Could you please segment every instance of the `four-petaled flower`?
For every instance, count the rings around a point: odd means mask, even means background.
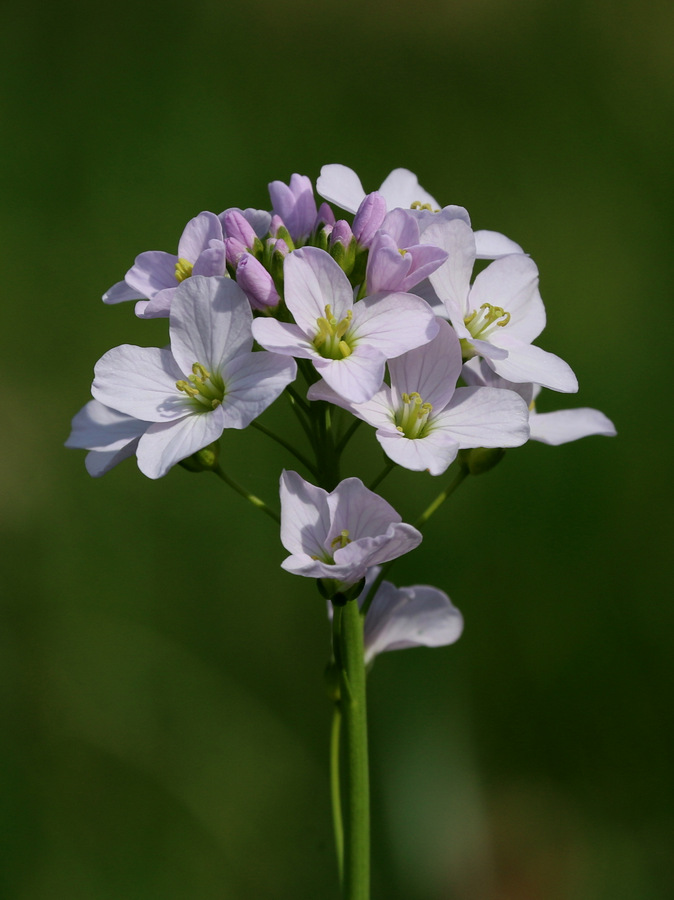
[[[252,311],[245,295],[232,279],[195,276],[180,286],[172,302],[170,318],[171,349],[144,348],[128,345],[117,347],[105,354],[96,366],[92,392],[95,398],[108,407],[151,424],[140,438],[137,450],[139,468],[150,478],[160,478],[172,466],[218,439],[226,428],[242,429],[265,410],[296,376],[296,365],[293,360],[265,352],[251,352],[253,342],[251,331]]]
[[[281,541],[291,555],[282,562],[282,567],[289,572],[307,577],[331,579],[346,587],[356,583],[365,576],[368,568],[399,557],[418,546],[422,538],[420,532],[412,526],[401,522],[401,517],[385,500],[365,487],[360,479],[353,477],[344,480],[330,493],[306,481],[295,471],[283,471],[280,484],[281,512]]]
[[[437,334],[438,325],[430,307],[418,297],[405,293],[375,294],[357,302],[353,301],[353,290],[343,270],[325,251],[310,247],[295,251],[286,258],[284,267],[285,303],[296,324],[260,317],[253,322],[253,335],[260,345],[273,352],[311,360],[317,371],[340,396],[353,402],[365,402],[373,396],[383,382],[386,361],[429,341]]]

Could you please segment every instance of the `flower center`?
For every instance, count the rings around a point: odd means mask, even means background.
[[[320,317],[315,320],[319,331],[313,339],[314,346],[324,358],[339,360],[348,357],[352,352],[352,346],[345,338],[352,322],[352,310],[348,311],[345,317],[340,321],[333,315],[329,303],[325,308],[325,317]]]
[[[511,315],[502,308],[488,303],[483,303],[478,310],[474,310],[464,318],[464,322],[473,338],[478,339],[486,339],[495,327],[505,327],[510,321]]]
[[[348,529],[343,529],[338,536],[331,541],[330,547],[333,554],[338,549],[340,549],[348,545],[351,541]],[[326,551],[321,555],[312,555],[311,558],[318,561],[319,560],[328,564],[333,565],[335,564],[333,556]]]
[[[175,278],[179,283],[191,276],[193,268],[193,264],[184,258],[179,258],[175,266]]]
[[[415,392],[410,394],[402,393],[403,407],[396,412],[395,420],[397,430],[409,439],[423,438],[427,430],[428,419],[432,411],[432,405],[424,401],[419,393]]]
[[[220,375],[211,375],[201,363],[195,362],[192,367],[192,375],[188,376],[188,380],[180,380],[176,382],[177,389],[187,395],[198,412],[208,412],[217,408],[223,401],[225,393],[224,383]]]
[[[415,201],[411,204],[410,208],[414,210],[426,210],[432,212],[439,212],[439,209],[435,209],[428,203],[424,203],[420,201]]]

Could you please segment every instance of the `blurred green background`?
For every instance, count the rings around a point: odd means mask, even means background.
[[[466,617],[465,634],[455,647],[387,654],[370,677],[375,899],[402,900],[659,900],[674,897],[672,777],[674,608],[671,597],[671,407],[674,7],[669,3],[507,0],[414,4],[228,3],[27,3],[4,10],[0,43],[0,149],[4,390],[0,393],[5,461],[0,471],[2,782],[0,896],[9,900],[225,900],[337,898],[327,781],[328,704],[321,679],[329,644],[324,608],[310,582],[281,572],[282,549],[274,525],[212,477],[177,470],[152,483],[129,461],[98,481],[87,477],[83,452],[63,449],[71,417],[87,400],[94,361],[117,343],[163,344],[165,323],[136,321],[131,304],[108,308],[99,299],[144,249],[174,250],[185,221],[203,209],[268,205],[266,183],[337,161],[355,168],[370,191],[396,166],[408,166],[441,202],[465,204],[476,227],[504,231],[537,260],[549,322],[540,344],[571,362],[581,383],[578,397],[546,396],[543,407],[598,406],[617,423],[618,439],[590,438],[558,449],[536,444],[509,453],[496,471],[468,482],[429,524],[423,547],[393,569],[398,584],[426,581],[446,589]],[[230,473],[273,502],[280,466],[293,465],[258,433],[227,434],[223,449]],[[382,491],[408,521],[445,481],[400,471]],[[378,445],[363,427],[349,459],[355,470],[371,477],[381,467]],[[262,420],[284,429],[284,409],[278,404]]]

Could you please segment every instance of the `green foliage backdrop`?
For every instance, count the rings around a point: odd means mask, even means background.
[[[673,608],[670,591],[671,513],[672,128],[674,15],[670,4],[482,0],[410,5],[297,2],[114,4],[101,7],[71,0],[53,6],[29,0],[4,12],[0,43],[0,229],[2,244],[3,461],[0,471],[0,674],[1,896],[13,900],[219,900],[336,898],[327,780],[328,705],[321,680],[329,646],[325,612],[311,585],[281,572],[282,548],[272,524],[213,478],[177,470],[152,483],[130,461],[96,482],[85,474],[82,453],[62,449],[71,417],[87,400],[93,362],[117,343],[160,344],[165,325],[135,320],[131,306],[105,308],[98,299],[143,249],[173,249],[186,220],[203,209],[267,205],[266,183],[337,161],[353,167],[370,190],[395,166],[407,166],[439,200],[466,205],[476,226],[503,231],[521,243],[539,264],[549,320],[543,344],[571,362],[582,387],[572,404],[601,407],[617,424],[618,439],[591,438],[559,449],[533,445],[508,453],[498,470],[465,485],[430,525],[423,547],[395,567],[399,584],[427,581],[446,589],[467,618],[465,634],[454,648],[391,654],[379,660],[370,678],[374,829],[374,896],[394,900],[661,900],[672,897]],[[225,437],[227,469],[273,501],[280,466],[293,464],[255,432]],[[387,497],[408,518],[439,488],[436,479],[399,471],[387,483]],[[363,427],[351,453],[367,475],[379,470],[379,448]],[[286,428],[280,405],[263,420]],[[570,401],[550,394],[548,409]]]

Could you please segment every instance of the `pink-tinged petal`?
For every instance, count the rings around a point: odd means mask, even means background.
[[[395,559],[414,549],[421,543],[422,537],[421,533],[412,526],[405,523],[396,523],[389,526],[385,534],[371,537],[363,537],[342,548],[335,551],[334,557],[336,565],[348,567],[360,568],[359,574],[353,577],[353,583],[363,576],[365,569]]]
[[[396,293],[387,295],[372,295],[356,303],[353,308],[353,323],[347,338],[353,336],[358,343],[362,341],[388,359],[394,358],[407,351],[428,343],[438,332],[438,320],[425,302],[415,295],[404,293]]]
[[[391,505],[378,495],[367,488],[359,478],[351,477],[340,482],[327,498],[331,523],[327,538],[328,546],[345,530],[349,531],[349,538],[352,543],[362,538],[379,536],[385,533],[390,525],[401,521],[401,517]]]
[[[253,228],[257,236],[261,239],[269,232],[271,220],[271,214],[267,211],[250,208],[243,210],[239,208],[231,208],[222,212],[218,217],[223,227],[223,235],[226,235],[225,219],[227,212],[234,211],[241,213]]]
[[[210,246],[205,249],[199,256],[194,264],[192,271],[192,276],[205,276],[209,277],[218,276],[224,276],[226,271],[226,249],[224,241],[210,241]]]
[[[441,409],[448,403],[454,392],[462,367],[462,355],[459,340],[455,332],[445,320],[437,319],[438,333],[435,338],[424,346],[410,351],[389,362],[393,401],[396,408],[400,405],[402,394],[419,393],[425,403],[430,403],[434,408]]]
[[[416,175],[406,168],[396,168],[386,178],[378,191],[385,197],[389,210],[398,207],[409,209],[413,204],[428,204],[434,209],[438,209],[439,205],[433,196],[426,191],[420,186]]]
[[[556,446],[588,436],[596,435],[615,436],[616,430],[611,420],[598,410],[589,408],[578,408],[557,411],[548,413],[530,413],[530,419],[531,439]]]
[[[440,430],[447,430],[460,444],[461,448],[488,447],[511,447],[523,445],[529,437],[528,409],[526,404],[519,395],[514,392],[495,388],[479,387],[463,387],[457,389],[451,401],[445,410],[432,417],[432,428]]]
[[[163,251],[146,251],[137,256],[134,265],[126,272],[125,280],[128,286],[142,296],[151,299],[155,293],[166,288],[174,287],[178,284],[175,275],[175,269],[178,257]]]
[[[112,286],[102,297],[103,302],[109,304],[114,304],[130,300],[138,300],[144,295],[131,287],[125,281],[121,281]]]
[[[405,256],[412,256],[412,265],[409,273],[399,289],[403,291],[409,291],[435,271],[444,263],[447,258],[446,252],[430,245],[417,245],[408,247]]]
[[[367,263],[366,278],[369,293],[375,293],[386,291],[403,291],[402,286],[413,264],[413,258],[409,253],[401,254],[397,244],[391,236],[380,231],[375,237],[371,245]]]
[[[369,194],[363,199],[354,218],[353,227],[353,233],[361,247],[369,247],[386,214],[386,199],[376,191]]]
[[[322,167],[316,185],[317,193],[325,199],[336,204],[340,208],[355,213],[365,196],[361,181],[353,170],[340,164],[330,164]]]
[[[321,380],[310,386],[307,393],[307,397],[310,401],[321,400],[332,403],[345,409],[364,421],[376,428],[390,428],[395,430],[394,412],[391,400],[391,390],[385,383],[374,395],[370,400],[363,403],[353,403],[347,400],[331,388],[325,381]]]
[[[455,459],[460,448],[458,440],[449,432],[439,429],[430,432],[422,438],[409,439],[399,432],[391,430],[378,430],[376,434],[377,439],[387,456],[399,465],[412,471],[427,471],[432,475],[441,475]]]
[[[476,252],[478,259],[495,259],[515,253],[525,253],[520,245],[500,233],[486,230],[475,231]]]
[[[219,371],[226,361],[251,349],[253,342],[251,327],[253,317],[247,297],[238,285],[230,278],[195,276],[185,280],[179,287],[172,301],[170,321],[171,349],[176,361],[187,374],[191,373],[193,364],[198,362],[210,371]]]
[[[532,382],[559,392],[574,393],[579,389],[576,377],[568,364],[559,357],[536,346],[504,336],[499,342],[502,347],[507,349],[508,355],[505,359],[500,360],[492,357],[490,363],[493,369],[505,379],[515,382]]]
[[[317,212],[311,180],[307,177],[295,173],[291,177],[289,186],[280,181],[271,182],[268,186],[273,208],[273,213],[281,218],[292,237],[296,241],[302,240],[309,235],[313,228],[317,217]]]
[[[398,247],[402,248],[418,244],[420,232],[418,222],[411,210],[399,208],[395,208],[388,212],[381,226],[381,230],[392,238]]]
[[[523,254],[516,254],[497,259],[477,275],[470,294],[470,307],[476,311],[484,303],[503,308],[511,317],[505,326],[496,328],[490,336],[490,340],[500,345],[501,333],[511,335],[522,341],[529,343],[539,335],[545,326],[546,319],[544,306],[538,290],[538,268],[531,258]]]
[[[67,447],[95,450],[118,451],[140,436],[147,428],[149,423],[127,415],[105,406],[97,400],[91,400],[73,417],[71,433],[65,443]]]
[[[427,227],[422,234],[422,241],[444,250],[448,255],[447,261],[428,277],[439,298],[443,301],[450,319],[455,326],[459,323],[463,326],[463,320],[469,311],[468,300],[472,272],[475,259],[475,239],[471,228],[461,218],[448,221],[440,219]]]
[[[262,351],[243,354],[228,362],[222,374],[225,381],[225,397],[223,401],[224,417],[224,427],[241,429],[246,427],[280,396],[286,386],[296,378],[297,366],[294,359]]]
[[[448,222],[458,219],[462,220],[466,225],[471,226],[470,216],[464,207],[453,205],[449,205],[438,211],[432,211],[425,209],[415,209],[410,211],[417,221],[421,236],[423,235],[426,229],[432,224],[437,226],[441,223]],[[422,243],[430,243],[423,238]]]
[[[191,414],[175,422],[152,424],[140,439],[137,451],[138,467],[148,477],[154,479],[162,477],[172,466],[215,441],[221,436],[223,429],[223,419],[222,408],[218,407],[211,412]]]
[[[418,585],[397,589],[391,583],[384,581],[377,592],[367,613],[364,626],[365,660],[367,665],[381,652],[418,646],[437,647],[452,644],[461,636],[463,629],[463,617],[444,592],[427,585]]]
[[[284,289],[286,305],[294,317],[297,324],[311,340],[318,333],[317,318],[325,317],[325,305],[330,305],[333,316],[340,322],[353,307],[353,294],[351,286],[345,273],[327,252],[317,248],[307,247],[293,252],[286,259],[284,265]]]
[[[315,369],[335,391],[347,400],[356,403],[364,403],[372,398],[382,385],[385,372],[385,357],[378,351],[366,345],[356,347],[349,357],[339,360],[334,360],[318,357],[313,360]]]
[[[136,315],[140,318],[148,319],[169,317],[173,298],[178,288],[177,284],[173,287],[164,289],[157,292],[151,300],[143,302],[142,309],[140,302],[136,307]]]
[[[281,521],[280,536],[284,548],[295,556],[316,556],[323,559],[326,554],[326,542],[330,526],[330,513],[327,501],[328,495],[326,491],[307,482],[297,472],[284,470],[280,480]]]
[[[221,222],[215,214],[211,212],[204,211],[189,221],[186,226],[179,241],[178,252],[178,257],[186,259],[194,264],[202,252],[207,249],[210,241],[215,240],[222,242],[224,238]]]
[[[184,379],[185,374],[180,370],[169,349],[142,348],[131,345],[122,345],[107,352],[96,364],[92,393],[95,399],[107,406],[138,419],[154,422],[163,422],[180,418],[188,414],[191,407],[186,395],[180,393],[176,387],[176,381]]]
[[[281,299],[271,275],[268,271],[252,254],[245,252],[241,256],[238,262],[236,274],[237,283],[245,292],[252,307],[259,310],[277,306]]]
[[[314,360],[321,359],[320,355],[311,342],[299,326],[289,323],[282,323],[274,319],[258,317],[252,322],[252,333],[255,340],[261,346],[270,351],[287,356],[294,356],[298,358],[308,358]]]

